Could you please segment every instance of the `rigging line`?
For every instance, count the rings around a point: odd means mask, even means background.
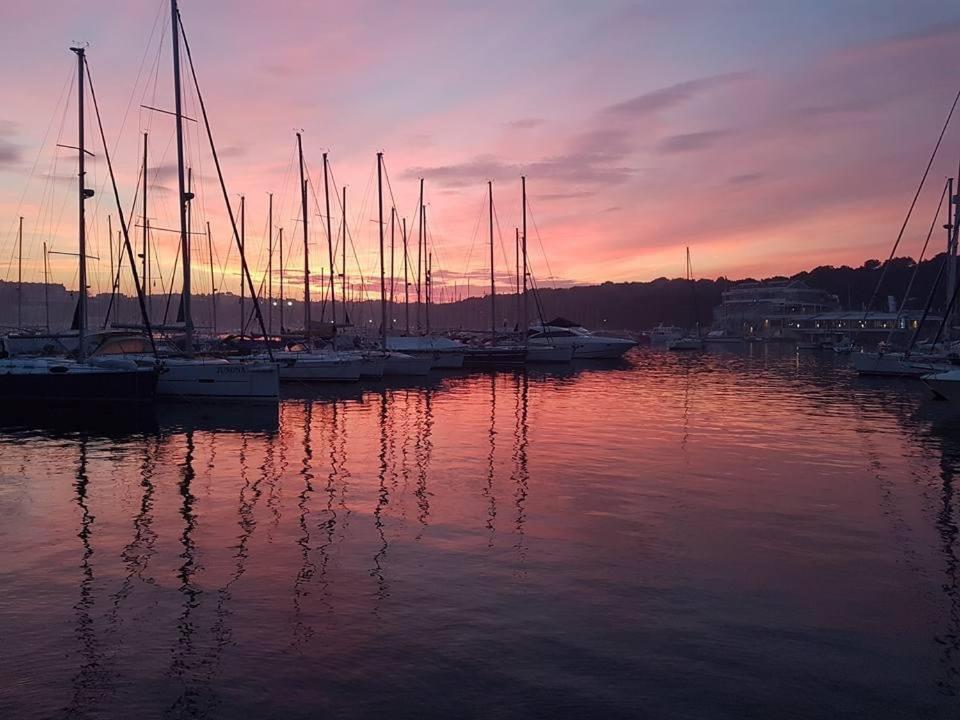
[[[18,218],[22,213],[23,204],[33,178],[45,149],[50,132],[53,128],[58,109],[72,91],[76,73],[71,59],[70,67],[59,97],[52,111],[42,139],[19,200],[13,217]],[[14,219],[4,238],[5,243],[17,230],[18,220]],[[65,106],[61,120],[60,131],[58,135],[58,143],[62,132],[67,110]],[[11,250],[11,259],[5,277],[9,276],[12,266],[12,261],[16,251]],[[34,222],[34,228],[31,249],[35,241],[37,221],[35,217]],[[47,177],[48,182],[52,179]]]
[[[137,75],[129,97],[128,102],[121,120],[120,127],[113,145],[112,151],[115,155],[123,135],[136,92],[136,89],[139,84],[153,38],[155,34],[157,25],[162,14],[163,8],[163,4],[158,4],[158,10],[146,44],[144,46],[144,51],[138,69]],[[104,178],[97,190],[97,201],[93,211],[95,215],[98,211],[99,213],[103,189],[106,184],[107,178]]]
[[[537,222],[534,215],[530,201],[528,196],[527,201],[527,212],[533,224],[537,238],[539,247],[548,270],[549,279],[555,280],[556,278],[549,263],[549,259],[545,251]]]
[[[473,231],[470,248],[469,248],[464,269],[463,277],[467,279],[470,275],[470,264],[475,246],[478,240],[480,228],[483,218],[487,211],[487,199],[486,192],[484,192],[480,209],[477,216]]]
[[[347,229],[347,239],[349,242],[349,246],[353,253],[353,258],[356,262],[358,274],[360,278],[360,289],[365,292],[366,283],[361,262],[360,257],[354,242],[354,230],[351,229],[348,216]],[[367,189],[364,193],[355,225],[358,226],[362,221],[363,216],[366,211],[366,204],[372,182],[374,172],[372,169],[367,184]],[[339,187],[336,183],[331,162],[328,166],[334,187]],[[342,200],[337,192],[338,198],[338,205],[343,214]],[[362,304],[359,311],[362,312]]]
[[[885,263],[879,279],[865,310],[864,319],[872,307],[882,284],[890,264],[902,239],[907,225],[940,147],[952,117],[960,99],[960,90],[958,90],[927,164],[899,231],[889,256]]]
[[[493,205],[495,225],[496,225],[500,246],[504,261],[505,267],[510,267],[510,261],[505,249],[497,210],[496,201]]]
[[[229,202],[229,197],[222,171],[213,141],[212,132],[197,78],[190,47],[183,25],[182,18],[178,11],[177,16],[177,24],[184,44],[194,85],[196,89],[198,102],[202,113],[205,128],[227,211],[230,219],[235,239],[239,245],[239,237],[232,208]],[[241,254],[241,272],[248,283],[252,301],[263,338],[267,337],[266,325],[263,317],[258,299],[256,295],[245,258]],[[273,361],[273,351],[267,343],[266,348],[269,359]]]
[[[89,88],[97,120],[101,140],[103,145],[105,158],[111,179],[111,183],[116,204],[119,220],[125,241],[126,250],[137,292],[142,318],[154,355],[156,355],[156,347],[146,307],[145,301],[137,275],[136,264],[129,240],[128,228],[122,210],[119,193],[116,183],[102,122],[96,97],[88,61],[84,55],[84,65]]]
[[[904,295],[904,301],[900,305],[892,328],[886,340],[889,342],[898,328],[900,320],[902,316],[904,307],[909,299],[911,291],[920,268],[922,262],[938,220],[949,185],[946,181],[935,211],[919,257],[917,261]],[[952,222],[952,218],[948,221]]]

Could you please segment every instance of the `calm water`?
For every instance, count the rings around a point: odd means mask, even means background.
[[[960,419],[909,381],[862,381],[834,357],[798,356],[775,348],[684,356],[639,351],[621,365],[564,372],[452,376],[426,388],[387,386],[284,399],[277,414],[161,409],[156,416],[80,433],[68,417],[45,429],[0,429],[0,712],[2,718],[93,717],[339,718],[570,717],[849,717],[956,718],[960,709],[960,548],[954,475],[960,467]]]

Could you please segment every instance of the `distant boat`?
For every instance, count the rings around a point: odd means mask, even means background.
[[[667,326],[660,324],[648,333],[652,347],[660,345],[666,346],[671,342],[684,336],[684,330],[676,326]]]
[[[455,369],[463,367],[466,347],[463,343],[449,338],[434,336],[388,336],[387,341],[387,350],[422,357],[430,357],[433,369]]]
[[[695,282],[693,277],[689,246],[686,249],[686,279],[689,284],[691,293],[691,324],[694,329],[694,333],[687,333],[682,337],[672,340],[667,343],[667,348],[672,351],[695,351],[704,349],[704,342],[700,335],[700,326],[697,314]]]
[[[741,336],[732,335],[725,330],[711,330],[703,339],[704,343],[709,344],[743,344],[746,340]]]

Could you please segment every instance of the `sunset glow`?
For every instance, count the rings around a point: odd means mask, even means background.
[[[943,3],[754,4],[742,3],[514,3],[460,4],[362,2],[336,5],[185,0],[181,8],[235,211],[240,193],[246,194],[248,258],[260,278],[266,271],[267,192],[275,193],[274,226],[286,228],[288,283],[300,283],[302,254],[294,160],[296,130],[302,129],[311,183],[311,266],[317,276],[329,266],[323,223],[322,152],[329,152],[335,185],[330,224],[339,243],[339,187],[347,185],[351,283],[377,273],[375,153],[382,149],[397,211],[413,229],[419,177],[424,177],[439,300],[467,293],[482,294],[489,263],[485,181],[493,179],[497,218],[496,261],[504,290],[512,284],[514,228],[520,223],[520,174],[528,176],[532,270],[542,285],[654,279],[683,273],[683,246],[690,246],[697,275],[738,277],[786,274],[822,264],[854,264],[887,254],[956,90],[952,60],[960,25]],[[24,276],[42,280],[42,242],[61,252],[75,251],[75,156],[54,144],[75,144],[75,100],[64,103],[74,70],[69,44],[84,40],[128,214],[140,166],[142,132],[150,130],[151,225],[175,228],[173,122],[139,105],[169,109],[172,95],[166,3],[105,1],[81,4],[12,0],[0,9],[0,41],[23,70],[3,73],[0,129],[0,278],[15,279],[17,217],[24,216]],[[211,223],[218,288],[238,292],[239,266],[201,124],[188,123],[190,160],[198,179],[194,231]],[[98,196],[88,208],[93,251],[91,292],[108,290],[107,213],[118,227],[99,147],[88,179]],[[956,171],[960,129],[949,132],[900,254],[916,254],[945,175]],[[172,277],[178,235],[153,233],[164,284]],[[51,256],[52,281],[77,287],[73,259]],[[210,291],[205,238],[194,249],[197,293]],[[187,93],[187,114],[199,113],[192,90]],[[398,233],[396,272],[402,274]]]

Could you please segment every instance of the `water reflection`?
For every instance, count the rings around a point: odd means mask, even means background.
[[[674,716],[707,717],[815,713],[818,707],[841,707],[856,715],[946,716],[960,690],[960,605],[956,477],[960,454],[956,415],[910,383],[862,382],[833,357],[805,357],[772,348],[751,348],[738,355],[635,355],[628,363],[525,373],[455,375],[424,388],[391,384],[285,399],[274,413],[190,415],[185,407],[157,412],[154,426],[82,430],[24,424],[0,430],[0,501],[4,595],[0,619],[11,663],[28,668],[29,686],[0,673],[14,717],[84,716],[277,717],[330,713],[351,716],[387,715],[399,696],[415,717],[454,717],[464,706],[492,716],[517,706],[534,715]],[[58,626],[77,651],[65,658]]]

